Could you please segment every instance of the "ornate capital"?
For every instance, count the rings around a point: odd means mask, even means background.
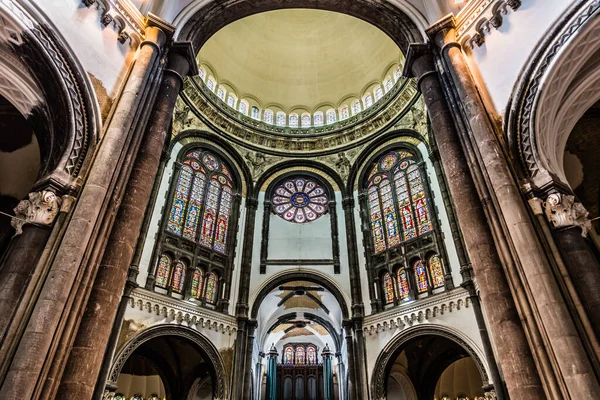
[[[586,237],[591,227],[591,222],[588,218],[589,213],[581,203],[575,201],[575,197],[570,195],[566,195],[558,193],[554,193],[549,195],[547,199],[544,203],[544,208],[546,216],[553,225],[555,227],[563,227],[576,226],[582,228],[582,236]]]
[[[56,194],[50,191],[43,191],[39,192],[33,192],[29,194],[27,200],[23,200],[14,208],[15,216],[11,219],[11,224],[16,231],[15,235],[21,235],[23,225],[28,223],[32,224],[50,226],[59,212],[62,201]]]

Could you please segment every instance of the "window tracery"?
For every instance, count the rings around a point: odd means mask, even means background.
[[[182,293],[183,291],[184,279],[185,281],[186,264],[181,260],[176,260],[175,264],[171,284],[172,290],[176,293]]]
[[[305,363],[305,350],[303,346],[297,346],[296,349],[296,354],[295,356],[296,360],[296,365],[304,365]]]
[[[417,285],[417,292],[422,293],[427,292],[429,288],[429,283],[426,269],[421,259],[415,261],[413,265],[414,272],[415,278]]]
[[[394,286],[392,278],[389,272],[385,272],[382,278],[384,290],[385,299],[385,303],[388,304],[393,303],[395,295],[394,294]]]
[[[441,259],[438,254],[434,254],[429,257],[428,262],[428,267],[431,278],[433,288],[438,288],[444,286],[445,279]]]
[[[403,268],[399,268],[396,275],[397,279],[398,291],[398,296],[400,300],[404,300],[408,298],[410,294],[410,292],[407,271]]]
[[[160,259],[156,275],[156,279],[155,283],[158,287],[165,288],[167,287],[168,282],[170,275],[172,260],[170,256],[166,254],[163,254]]]
[[[306,360],[308,365],[315,365],[318,363],[317,360],[317,353],[316,349],[313,345],[309,345],[307,348],[306,353]]]
[[[294,350],[292,346],[286,346],[284,350],[284,358],[283,363],[286,365],[293,365],[294,363]]]
[[[276,188],[272,197],[273,211],[284,220],[297,223],[307,223],[315,220],[327,212],[328,196],[324,188],[315,181],[309,178],[297,177],[285,181]]]

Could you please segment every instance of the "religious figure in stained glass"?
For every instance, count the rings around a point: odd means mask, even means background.
[[[287,346],[284,351],[284,357],[283,363],[286,365],[293,365],[294,363],[294,351],[292,346]]]
[[[268,124],[273,124],[274,118],[273,111],[268,109],[264,111],[264,122]]]
[[[171,286],[173,291],[177,293],[183,293],[183,287],[185,278],[186,266],[184,262],[178,259],[175,264],[173,273]]]
[[[403,300],[409,297],[410,292],[409,291],[409,285],[407,273],[405,269],[404,268],[400,268],[397,272],[397,282],[398,286],[399,298],[401,300]]]
[[[215,304],[217,299],[217,278],[216,273],[210,272],[206,274],[205,301],[210,304]]]
[[[191,289],[191,297],[197,300],[201,300],[202,296],[203,283],[203,279],[204,275],[202,269],[198,268],[197,267],[194,271],[192,278]]]
[[[207,151],[194,150],[186,155],[177,181],[167,224],[167,231],[214,250],[222,254],[226,253],[227,236],[233,200],[233,185],[231,173],[221,160],[215,155]]]
[[[162,288],[166,288],[167,286],[170,275],[172,260],[167,254],[163,254],[159,260],[155,281],[155,285]]]
[[[306,356],[307,364],[310,365],[316,365],[317,363],[317,355],[316,348],[312,345],[307,347]]]
[[[385,303],[389,304],[394,302],[394,288],[393,281],[391,275],[387,272],[383,275],[382,280],[384,293]]]
[[[327,212],[328,196],[324,188],[315,181],[309,178],[301,177],[297,177],[286,180],[276,188],[271,199],[273,206],[273,211],[284,220],[297,223],[307,223],[315,220]]]
[[[393,151],[383,155],[372,168],[368,178],[367,191],[367,201],[375,254],[396,246],[402,242],[415,238],[432,230],[432,223],[422,177],[418,166],[410,153],[406,151]]]
[[[332,124],[336,122],[336,113],[334,109],[331,109],[326,112],[326,123],[328,124]]]
[[[305,357],[305,348],[302,346],[297,346],[296,351],[296,365],[304,365],[306,360]]]
[[[417,289],[418,293],[422,293],[427,292],[429,286],[426,268],[421,260],[417,260],[413,265],[414,273],[417,285]]]
[[[430,256],[428,262],[429,271],[431,278],[433,288],[438,288],[444,286],[444,274],[441,260],[439,255],[435,254]]]

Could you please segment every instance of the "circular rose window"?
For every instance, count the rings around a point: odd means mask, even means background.
[[[304,223],[311,222],[317,219],[327,211],[328,197],[323,187],[311,179],[303,178],[294,178],[285,181],[275,189],[272,199],[273,209],[276,214],[287,221],[298,223]]]

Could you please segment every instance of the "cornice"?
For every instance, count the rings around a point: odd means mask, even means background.
[[[426,322],[432,318],[436,318],[446,313],[450,313],[459,311],[464,308],[469,308],[471,303],[468,292],[462,288],[458,288],[451,291],[438,294],[403,305],[397,306],[379,313],[368,316],[364,318],[363,327],[365,334],[371,335],[391,329],[397,329],[404,330],[416,324]]]
[[[237,328],[237,321],[235,317],[217,312],[212,310],[195,306],[187,303],[182,300],[173,299],[164,295],[141,288],[137,288],[132,293],[129,304],[131,308],[134,308],[154,315],[172,318],[175,323],[179,325],[184,325],[192,327],[196,326],[197,330],[206,329],[230,335],[235,335]]]
[[[468,48],[480,47],[485,41],[485,36],[490,34],[493,30],[501,27],[503,23],[503,19],[508,15],[510,10],[515,11],[521,6],[521,0],[472,0],[457,16],[455,20],[456,30],[458,39],[461,44]]]
[[[128,0],[82,0],[82,3],[88,8],[94,5],[96,9],[101,14],[100,21],[106,28],[110,25],[118,32],[118,41],[122,44],[128,42],[134,49],[138,45],[144,37],[144,31],[147,25],[144,17],[136,7]]]

